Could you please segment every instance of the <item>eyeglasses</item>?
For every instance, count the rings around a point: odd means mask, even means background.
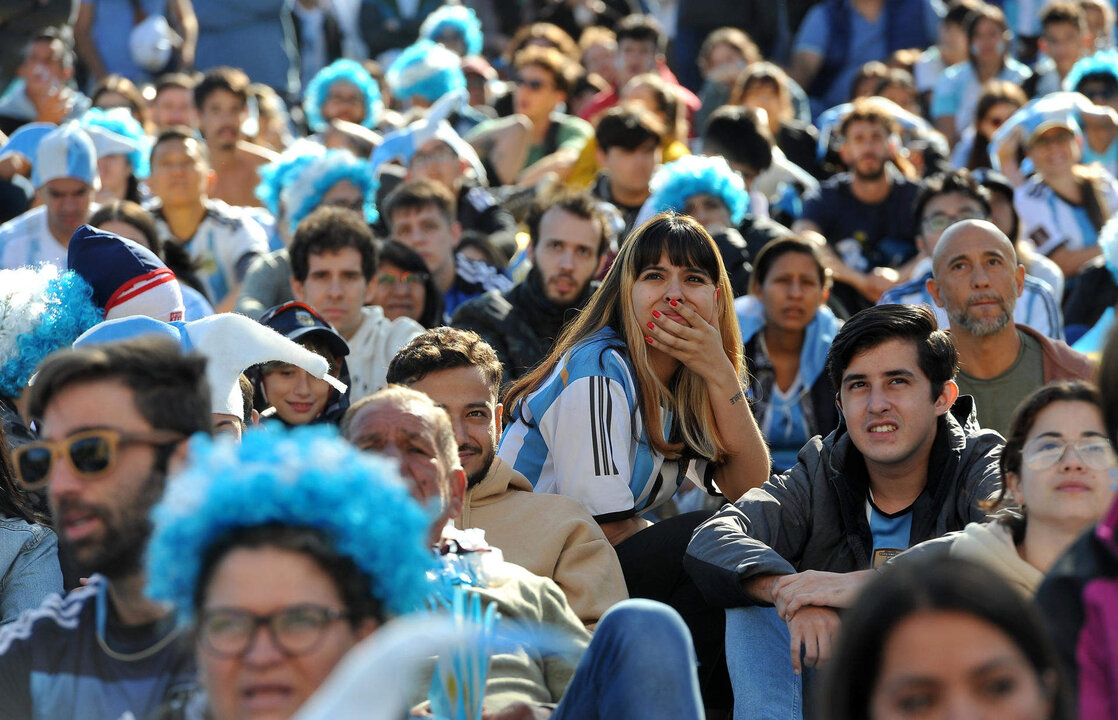
[[[1099,105],[1099,101],[1108,101],[1118,97],[1118,87],[1081,87],[1076,90],[1094,103]]]
[[[538,91],[549,86],[545,80],[518,78],[514,81],[518,86],[527,88],[534,91]]]
[[[326,627],[337,621],[348,618],[351,614],[340,609],[310,604],[303,604],[284,608],[266,615],[259,615],[243,610],[224,608],[207,611],[201,615],[198,625],[198,635],[205,648],[216,655],[228,658],[242,657],[252,645],[259,628],[266,627],[274,645],[289,657],[309,653],[317,648],[325,636]]]
[[[428,273],[415,272],[399,275],[385,272],[375,276],[376,281],[380,284],[391,287],[398,283],[402,283],[413,287],[422,285],[426,283],[429,277]]]
[[[965,210],[957,215],[951,215],[944,213],[935,213],[924,218],[922,222],[925,229],[934,233],[941,233],[949,227],[957,222],[975,219],[985,219],[984,214],[976,211],[967,211]]]
[[[17,477],[21,485],[28,490],[38,489],[46,485],[56,457],[62,454],[77,472],[87,479],[96,480],[111,472],[116,461],[119,447],[128,444],[146,444],[156,446],[167,446],[183,440],[184,434],[171,431],[155,431],[143,433],[126,433],[113,429],[104,428],[78,432],[56,442],[42,441],[30,442],[15,449],[12,456]]]
[[[1114,451],[1107,439],[1096,437],[1083,437],[1072,444],[1058,437],[1040,437],[1027,444],[1023,451],[1023,463],[1031,469],[1039,471],[1053,467],[1063,459],[1068,448],[1073,447],[1083,462],[1092,469],[1101,470],[1114,466],[1117,460]]]

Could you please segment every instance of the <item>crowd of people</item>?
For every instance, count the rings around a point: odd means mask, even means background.
[[[46,0],[0,14],[0,277],[0,719],[433,718],[456,720],[639,718],[1118,718],[1118,130],[1118,41],[1113,0],[695,0]]]

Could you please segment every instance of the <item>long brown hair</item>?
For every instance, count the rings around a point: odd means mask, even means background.
[[[643,269],[658,263],[665,252],[673,265],[699,267],[710,275],[718,291],[715,322],[721,334],[723,349],[740,379],[744,377],[743,345],[732,302],[733,294],[719,251],[707,231],[691,217],[664,212],[638,227],[627,240],[599,288],[586,307],[562,334],[545,360],[511,387],[504,401],[506,421],[521,418],[520,402],[543,384],[568,352],[601,329],[611,327],[625,343],[625,350],[634,372],[645,433],[653,450],[669,458],[676,458],[686,448],[714,461],[720,461],[727,456],[727,445],[717,427],[706,383],[697,373],[682,365],[666,385],[651,370],[642,322],[636,316],[632,302],[633,286]],[[672,412],[681,441],[672,442],[663,432],[662,407]]]

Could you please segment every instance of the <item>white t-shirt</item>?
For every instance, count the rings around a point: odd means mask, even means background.
[[[424,328],[414,320],[403,316],[392,321],[384,316],[383,309],[378,306],[362,307],[363,321],[349,341],[350,353],[346,358],[350,379],[350,394],[351,402],[364,397],[379,389],[384,384],[388,366],[397,352],[411,340],[424,332]]]

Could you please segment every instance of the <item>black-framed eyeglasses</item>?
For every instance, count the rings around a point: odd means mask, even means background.
[[[179,432],[160,430],[138,433],[128,433],[110,428],[99,428],[80,431],[58,441],[37,441],[24,444],[13,451],[12,456],[17,478],[22,487],[29,490],[39,489],[47,484],[55,459],[60,456],[64,457],[83,478],[90,480],[100,479],[111,471],[117,459],[120,446],[130,444],[146,444],[156,446],[169,446],[186,438]]]
[[[534,91],[538,91],[548,87],[548,83],[546,81],[537,79],[528,79],[519,77],[514,81],[518,86],[525,87]]]
[[[952,215],[944,213],[935,213],[925,217],[922,222],[925,229],[931,232],[937,233],[941,233],[954,224],[965,220],[980,219],[985,219],[985,215],[981,212],[965,210],[956,215]]]
[[[265,627],[275,647],[288,656],[304,655],[313,651],[322,643],[327,628],[335,622],[349,618],[350,614],[342,609],[310,604],[302,604],[287,607],[265,615],[260,615],[244,610],[232,608],[220,608],[204,611],[199,618],[197,630],[198,639],[206,650],[216,655],[228,658],[242,657],[252,645],[261,627]]]
[[[1043,436],[1035,439],[1024,446],[1022,457],[1024,464],[1032,470],[1040,471],[1053,467],[1062,460],[1069,448],[1074,448],[1084,464],[1093,469],[1100,470],[1108,469],[1116,464],[1115,452],[1107,439],[1095,436],[1082,437],[1073,443],[1058,437]]]
[[[401,275],[387,272],[376,274],[375,279],[379,284],[391,287],[398,283],[402,283],[410,287],[419,286],[425,284],[430,276],[426,273],[420,272],[412,272]]]

